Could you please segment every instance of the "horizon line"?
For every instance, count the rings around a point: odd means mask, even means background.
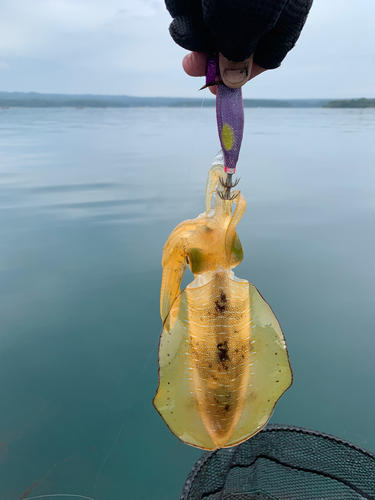
[[[27,91],[22,91],[14,90],[10,91],[6,90],[0,90],[0,93],[11,94],[29,94],[48,95],[52,96],[56,95],[73,96],[84,96],[107,97],[123,97],[141,99],[201,99],[200,95],[196,97],[176,96],[142,96],[123,94],[77,93],[48,92],[34,91],[35,90]],[[284,101],[293,100],[297,101],[302,100],[342,100],[365,99],[374,99],[371,97],[362,97],[305,97],[301,98],[287,97],[244,97],[243,100],[271,100]],[[210,100],[215,100],[214,96],[206,96],[205,99]]]

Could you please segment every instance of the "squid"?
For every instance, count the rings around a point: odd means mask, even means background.
[[[181,222],[170,235],[164,247],[162,261],[163,270],[160,299],[160,308],[163,325],[159,346],[159,383],[153,404],[171,431],[184,443],[207,450],[230,447],[245,441],[262,429],[270,418],[278,400],[293,382],[285,339],[274,313],[253,284],[235,276],[233,270],[243,259],[243,250],[236,228],[246,209],[246,200],[239,190],[226,197],[227,175],[222,164],[214,163],[208,174],[205,198],[206,211],[194,219]],[[187,265],[193,273],[195,279],[181,291],[180,287]]]

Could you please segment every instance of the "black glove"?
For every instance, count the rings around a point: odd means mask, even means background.
[[[254,62],[266,69],[272,69],[278,67],[287,54],[294,46],[300,34],[313,0],[165,0],[167,8],[174,19],[170,26],[170,33],[176,43],[188,50],[208,53],[221,52],[228,60],[238,62],[245,60],[254,53]]]

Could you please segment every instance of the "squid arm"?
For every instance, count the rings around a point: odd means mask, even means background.
[[[214,165],[210,170],[208,180],[206,186],[205,198],[205,202],[206,214],[210,211],[213,194],[216,189],[220,179],[224,174],[222,165]]]
[[[236,200],[237,205],[234,212],[227,229],[225,239],[225,243],[227,259],[229,260],[233,250],[236,250],[236,245],[242,251],[242,246],[239,241],[236,231],[236,227],[244,214],[246,209],[246,201],[243,195],[239,191]],[[238,246],[235,241],[236,235],[238,240]],[[243,253],[241,259],[242,261]]]
[[[182,238],[180,234],[177,234],[171,239],[170,238],[164,248],[162,262],[163,269],[160,299],[160,311],[165,330],[169,332],[170,326],[169,312],[173,304],[180,292],[180,285],[186,269],[186,258],[185,251],[186,239]]]

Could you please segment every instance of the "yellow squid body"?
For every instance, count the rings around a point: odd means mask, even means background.
[[[206,191],[206,213],[193,220],[183,221],[171,234],[163,250],[163,274],[161,290],[161,314],[164,326],[159,345],[159,384],[153,404],[172,432],[182,441],[190,445],[209,450],[233,446],[249,438],[262,429],[269,419],[277,401],[293,382],[285,340],[279,324],[271,309],[254,286],[247,281],[235,277],[232,268],[239,264],[243,258],[242,246],[236,232],[236,227],[246,208],[246,201],[240,192],[236,192],[233,199],[222,199],[226,175],[221,165],[215,165],[209,173]],[[180,284],[188,264],[196,278],[181,293]],[[216,196],[213,210],[210,209],[212,196],[216,189],[221,196]],[[233,204],[237,207],[232,214]]]

